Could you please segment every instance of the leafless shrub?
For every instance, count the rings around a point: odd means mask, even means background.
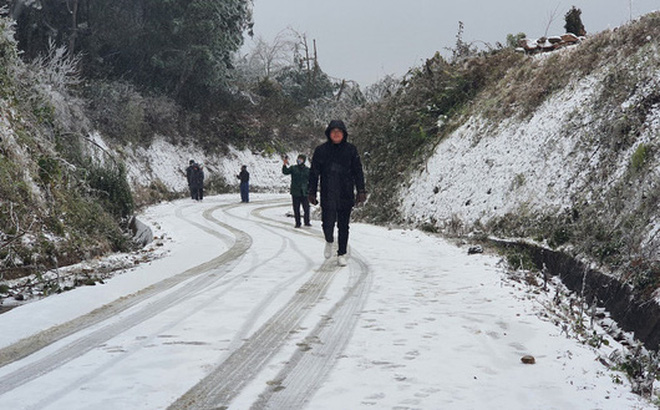
[[[364,97],[357,83],[351,82],[343,82],[339,91],[331,97],[319,98],[311,101],[301,114],[299,119],[301,123],[318,128],[323,127],[327,124],[328,118],[341,118],[350,123],[351,118],[355,112],[364,102]]]
[[[380,101],[387,97],[395,94],[401,88],[401,79],[390,75],[387,75],[377,82],[365,88],[364,95],[366,102],[371,103],[375,103]]]
[[[452,216],[450,220],[445,221],[443,231],[447,234],[451,236],[455,236],[459,237],[464,235],[465,231],[464,229],[465,227],[463,221],[456,214],[452,214]]]
[[[2,91],[6,92],[8,84],[7,80],[11,79],[15,74],[16,65],[20,65],[21,61],[18,57],[17,47],[17,43],[14,37],[15,29],[14,30],[15,23],[10,19],[4,16],[7,14],[8,10],[6,6],[2,6],[0,9],[0,85],[6,89]]]
[[[58,91],[62,92],[73,86],[80,84],[81,80],[78,70],[81,59],[80,55],[71,55],[65,46],[56,46],[53,40],[49,40],[49,44],[47,54],[39,56],[30,63],[30,66],[37,82],[53,88]]]
[[[105,134],[119,141],[128,142],[140,141],[146,128],[145,115],[145,99],[130,83],[120,82],[107,83],[99,81],[90,84],[85,90],[85,96],[88,102],[87,106],[88,114],[93,121],[95,126]]]
[[[162,135],[169,135],[175,138],[179,120],[181,113],[181,109],[172,98],[164,96],[155,96],[153,97],[146,97],[143,104],[144,110],[144,119],[151,128],[154,133]]]

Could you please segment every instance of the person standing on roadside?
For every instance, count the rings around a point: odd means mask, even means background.
[[[195,200],[195,195],[192,184],[192,178],[193,166],[196,162],[192,159],[189,160],[189,165],[186,169],[186,176],[190,192],[191,198],[191,199]]]
[[[237,177],[240,181],[240,186],[241,202],[245,203],[249,202],[249,173],[247,170],[247,166],[243,165]]]
[[[332,257],[334,238],[334,226],[337,225],[338,233],[337,263],[341,266],[346,266],[347,262],[346,258],[349,232],[349,224],[351,212],[354,205],[358,206],[366,201],[366,194],[363,170],[361,162],[357,149],[354,145],[347,142],[348,133],[345,124],[340,120],[331,120],[324,132],[328,141],[316,147],[312,159],[309,177],[308,190],[308,199],[311,204],[318,204],[316,197],[320,177],[320,199],[322,215],[322,227],[326,242],[324,250],[325,259]]]
[[[202,167],[193,160],[191,159],[189,162],[189,166],[186,170],[187,179],[192,199],[200,202],[203,198],[203,187],[204,175]]]
[[[289,166],[288,157],[285,156],[283,160],[282,173],[286,175],[291,175],[290,193],[292,197],[292,201],[294,213],[295,227],[300,229],[301,225],[301,219],[300,208],[302,205],[303,211],[304,226],[311,226],[310,219],[310,211],[308,197],[309,168],[305,164],[306,156],[302,154],[297,156],[296,165]]]

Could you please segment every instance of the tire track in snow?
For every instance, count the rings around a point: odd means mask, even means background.
[[[147,305],[117,322],[110,324],[76,340],[43,358],[20,368],[0,378],[0,395],[12,390],[90,351],[115,336],[155,316],[159,313],[187,299],[190,295],[204,290],[230,272],[232,268],[251,246],[253,240],[248,234],[212,217],[211,213],[218,209],[235,207],[236,204],[216,206],[205,211],[205,217],[232,233],[236,237],[233,246],[218,257],[148,287],[136,293],[119,299],[87,314],[24,339],[0,350],[0,367],[24,358],[56,342],[83,330],[113,318],[119,314],[143,302],[159,295],[192,278],[192,280],[170,294]],[[224,235],[199,224],[192,223],[224,241]],[[204,273],[222,268],[220,273],[199,276]],[[177,216],[184,219],[179,212]]]
[[[323,237],[317,233],[309,230],[305,228],[304,229],[291,227],[291,225],[283,222],[263,215],[263,211],[270,209],[287,207],[291,205],[289,204],[285,205],[274,205],[261,207],[256,209],[252,211],[252,215],[253,215],[262,220],[265,221],[265,224],[278,229],[285,228],[289,231],[296,233],[296,234],[310,236],[318,238],[323,240]]]
[[[230,353],[239,348],[243,340],[252,328],[262,312],[269,306],[276,297],[279,294],[301,278],[301,276],[308,274],[313,269],[314,261],[308,255],[301,251],[294,241],[287,236],[280,233],[276,230],[265,227],[268,224],[260,224],[264,229],[278,236],[290,246],[296,253],[300,254],[302,260],[306,262],[300,274],[296,275],[274,287],[266,296],[263,301],[254,307],[234,339],[228,349]],[[280,207],[283,205],[274,205],[256,208],[249,213],[253,215],[259,214],[261,210],[276,207]],[[250,221],[248,218],[232,215],[236,218]]]
[[[237,350],[233,353],[209,375],[171,405],[168,409],[226,409],[234,398],[257,376],[285,342],[306,314],[308,309],[323,296],[339,268],[335,266],[333,260],[327,260],[317,272],[298,292],[294,298],[267,322]],[[279,395],[275,400],[272,396],[273,391],[263,393],[254,406],[258,409],[267,405],[271,408],[286,409],[302,407],[306,399],[319,388],[333,366],[339,354],[349,341],[371,284],[371,276],[368,268],[356,252],[351,262],[351,280],[345,294],[319,323],[306,339],[324,340],[324,345],[316,354],[306,355],[299,350],[293,355],[290,363],[278,374],[278,380],[286,378],[288,390],[287,395]],[[254,209],[251,214],[270,223],[265,224],[280,229],[284,228],[296,233],[320,238],[319,235],[295,229],[284,223],[261,215],[264,210],[282,206],[275,205]]]
[[[292,356],[267,389],[261,394],[256,402],[252,405],[251,410],[272,409],[301,409],[312,396],[321,386],[349,341],[357,324],[359,315],[363,308],[372,283],[372,276],[367,265],[357,252],[351,250],[352,257],[348,260],[351,273],[350,283],[345,294],[328,312],[312,331],[305,338],[305,343]]]
[[[126,296],[103,306],[87,314],[62,324],[50,328],[36,334],[20,340],[0,350],[0,368],[13,362],[26,357],[57,341],[110,318],[192,277],[209,270],[219,267],[225,260],[224,255],[191,268],[179,274],[159,282],[131,295]],[[202,225],[191,222],[211,234],[225,241],[227,237]],[[177,208],[176,213],[181,219],[188,220],[181,216],[181,210]]]
[[[321,267],[297,292],[290,301],[275,314],[210,374],[172,404],[168,409],[198,409],[225,408],[240,392],[262,369],[276,353],[308,311],[309,307],[318,301],[320,297],[324,295],[334,275],[338,268],[330,261],[326,261]]]
[[[169,322],[149,335],[144,337],[138,345],[132,346],[130,350],[119,356],[112,358],[78,377],[74,380],[60,387],[56,392],[40,398],[40,401],[25,410],[35,410],[44,408],[52,404],[74,390],[79,388],[120,363],[130,359],[142,349],[152,344],[158,335],[166,333],[173,327],[185,320],[191,315],[209,304],[213,301],[234,290],[236,286],[243,282],[249,275],[261,266],[266,266],[284,252],[287,246],[295,250],[306,261],[306,265],[299,269],[299,273],[280,283],[270,290],[260,303],[254,306],[247,318],[233,337],[224,356],[228,356],[242,344],[245,337],[253,328],[256,321],[277,296],[303,277],[308,274],[314,261],[303,253],[290,238],[271,229],[264,228],[282,239],[282,246],[273,256],[248,269],[237,274],[232,278],[219,282],[204,291],[210,295],[193,306],[189,306],[184,310],[177,306],[177,319]],[[212,216],[212,211],[206,211],[203,216],[210,220],[216,219]],[[219,294],[213,291],[218,288],[223,288]]]
[[[351,270],[351,277],[345,294],[306,337],[304,342],[286,363],[284,367],[252,406],[250,410],[273,409],[299,409],[304,407],[306,403],[320,387],[350,340],[371,287],[373,277],[363,257],[353,249],[350,250],[349,266]],[[252,211],[256,216],[273,224],[286,227],[296,233],[310,235],[311,233],[292,228],[281,221],[262,215],[263,210],[275,208],[277,206],[269,206]]]

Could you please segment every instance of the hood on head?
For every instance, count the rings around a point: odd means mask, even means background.
[[[344,137],[343,141],[347,141],[348,134],[347,129],[343,121],[339,120],[331,120],[327,127],[325,131],[325,135],[330,142],[330,131],[335,128],[339,128],[343,133]]]

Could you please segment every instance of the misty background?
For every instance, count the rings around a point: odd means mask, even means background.
[[[316,0],[282,0],[278,1],[254,0],[254,36],[271,42],[279,33],[288,28],[305,34],[309,40],[316,39],[319,64],[328,75],[335,78],[354,80],[364,87],[387,75],[402,76],[411,68],[419,65],[438,51],[445,57],[452,53],[447,50],[455,44],[460,20],[464,25],[463,40],[481,48],[496,47],[497,41],[505,45],[507,34],[525,33],[529,38],[564,34],[564,16],[573,5],[582,11],[582,19],[588,34],[614,28],[641,15],[660,9],[660,0],[603,0],[549,1],[533,0],[529,1],[511,0],[492,2],[469,0],[454,2],[430,0],[338,0],[331,2]],[[254,45],[254,39],[247,38],[243,50],[247,51]]]

